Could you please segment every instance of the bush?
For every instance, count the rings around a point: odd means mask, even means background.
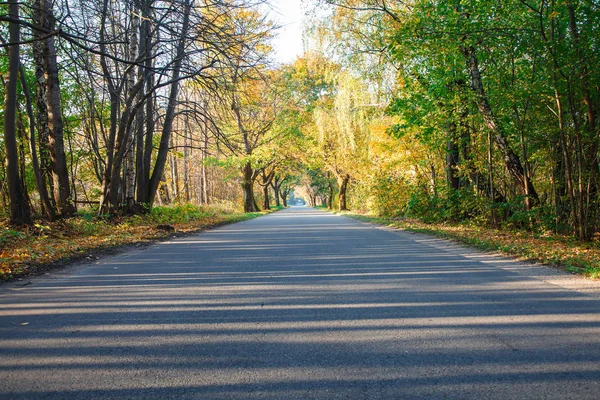
[[[154,207],[150,212],[149,217],[154,223],[161,224],[183,223],[214,215],[214,211],[203,207],[190,204],[182,204],[184,205]]]
[[[387,217],[397,217],[405,214],[409,202],[411,189],[405,179],[401,177],[387,175],[375,177],[370,199],[369,200],[369,209],[373,211],[376,215]]]
[[[505,214],[507,220],[503,223],[504,228],[513,229],[527,229],[538,233],[551,232],[568,232],[572,230],[568,225],[558,221],[555,210],[551,205],[542,205],[535,207],[530,210],[525,210],[523,205],[525,197],[521,196],[499,206]]]
[[[476,195],[472,189],[468,188],[457,190],[446,188],[440,190],[438,196],[432,195],[423,189],[415,188],[412,192],[406,208],[405,216],[420,219],[428,223],[453,222],[470,221],[478,223],[484,223],[489,220],[490,210],[490,203],[488,199]]]

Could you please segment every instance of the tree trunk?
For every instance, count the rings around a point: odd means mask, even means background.
[[[270,210],[269,191],[269,186],[268,184],[263,186],[263,210]]]
[[[44,44],[43,39],[39,38],[40,33],[33,29],[34,37],[39,39],[33,43],[33,59],[35,66],[36,85],[35,86],[36,108],[36,123],[38,134],[40,170],[44,187],[42,191],[46,192],[50,203],[50,211],[45,211],[46,215],[50,214],[54,217],[56,213],[54,198],[49,195],[48,188],[50,188],[50,193],[53,193],[52,172],[52,164],[50,156],[48,118],[48,110],[46,100],[46,76],[44,63],[43,50]],[[41,10],[36,10],[36,13],[41,13]],[[35,17],[39,19],[42,17]]]
[[[146,116],[144,107],[140,107],[137,112],[136,121],[135,158],[135,169],[136,203],[142,204],[144,200],[145,189],[147,185],[149,173],[145,168],[145,145],[144,147],[145,139],[145,133],[146,119],[149,116]],[[138,95],[140,101],[145,93],[142,89]],[[152,102],[153,98],[148,98],[146,102]]]
[[[205,162],[206,156],[204,150],[202,150],[202,154],[201,159],[202,162],[201,167],[201,192],[202,204],[208,205],[209,203],[208,192],[208,187],[207,172]]]
[[[243,192],[244,212],[253,212],[257,211],[255,204],[253,188],[254,178],[253,180],[254,171],[252,170],[251,163],[247,162],[244,166],[242,171],[243,175],[242,188]]]
[[[171,183],[171,192],[175,202],[180,202],[179,180],[179,176],[178,163],[177,157],[174,151],[169,152]],[[171,135],[171,148],[174,148],[176,145],[175,138]]]
[[[260,184],[263,188],[263,210],[270,210],[269,187],[273,182],[275,175],[275,169],[272,169],[267,175],[266,168],[262,168],[260,171],[261,180]]]
[[[28,225],[32,225],[31,214],[25,188],[19,175],[19,165],[16,135],[17,95],[17,86],[20,61],[19,51],[20,33],[20,25],[16,22],[9,22],[9,31],[8,64],[8,75],[6,79],[4,113],[4,134],[6,165],[6,174],[10,203],[10,223],[17,226]],[[9,17],[16,21],[19,19],[18,1],[10,0],[8,4]]]
[[[189,203],[191,199],[190,192],[190,151],[191,141],[189,137],[187,116],[186,119],[184,129],[184,138],[183,136],[184,144],[184,150],[183,157],[184,155],[183,166],[183,178],[184,198],[186,203]]]
[[[257,212],[261,211],[256,201],[256,199],[254,196],[254,207],[256,212]]]
[[[147,195],[147,202],[150,207],[153,203],[160,180],[163,174],[169,147],[170,138],[172,133],[179,90],[179,81],[183,59],[185,55],[186,45],[190,24],[190,15],[193,0],[186,0],[184,4],[182,27],[177,47],[176,56],[173,66],[173,71],[172,73],[169,98],[163,126],[161,140],[154,169],[151,177]]]
[[[327,200],[327,208],[332,211],[333,207],[334,189],[332,180],[330,179],[332,178],[328,178],[328,184],[329,194]]]
[[[434,198],[438,198],[437,179],[437,175],[434,163],[432,161],[430,164],[430,185]]]
[[[275,204],[276,207],[280,207],[281,206],[281,202],[279,189],[277,186],[273,185],[272,187],[274,192],[274,196]]]
[[[281,182],[280,177],[275,177],[271,185],[274,192],[274,196],[276,208],[281,206],[280,196],[280,192]]]
[[[101,52],[100,61],[104,79],[107,85],[111,103],[110,124],[110,129],[106,145],[106,166],[103,177],[99,213],[115,213],[119,208],[123,193],[122,176],[123,161],[127,151],[129,142],[128,137],[138,110],[143,104],[135,101],[145,82],[140,78],[125,94],[125,104],[121,114],[121,98],[123,91],[123,84],[115,85],[113,74],[108,65],[106,30],[109,10],[109,0],[103,0],[100,30],[100,42],[99,47]],[[125,75],[122,79],[130,80],[134,73],[134,69],[130,68],[125,71]]]
[[[109,191],[111,187],[112,170],[114,154],[114,150],[119,116],[120,100],[120,93],[115,86],[112,80],[113,78],[110,70],[108,66],[107,56],[108,52],[106,48],[107,43],[106,36],[109,14],[109,0],[104,0],[102,4],[102,9],[100,25],[100,42],[99,47],[101,52],[100,61],[103,73],[103,77],[107,85],[109,94],[110,104],[109,134],[106,143],[105,167],[102,179],[101,195],[99,205],[99,213],[102,214],[107,211],[107,204],[110,195]]]
[[[534,205],[539,203],[539,197],[531,181],[524,172],[519,156],[513,151],[508,142],[505,133],[498,123],[486,96],[482,81],[475,46],[470,46],[466,47],[462,46],[461,50],[471,77],[471,87],[476,96],[478,108],[482,115],[487,126],[493,134],[493,139],[503,156],[505,165],[507,169],[518,185],[521,189],[523,193],[528,193],[531,198]]]
[[[34,115],[32,101],[29,87],[25,78],[25,74],[22,65],[20,67],[20,80],[26,100],[26,109],[29,121],[29,143],[32,165],[40,198],[42,215],[43,213],[49,221],[53,221],[55,217],[54,209],[50,200],[49,194],[46,187],[40,166],[36,147],[35,134],[36,119]]]
[[[142,206],[146,203],[151,169],[151,156],[153,147],[154,115],[154,96],[150,95],[146,100],[146,104],[139,108],[137,116],[136,165],[136,201],[140,211],[147,211],[147,207]],[[138,67],[138,79],[143,80],[145,84],[138,96],[140,101],[153,90],[154,82],[153,68],[151,22],[152,6],[153,0],[142,0],[140,4],[141,23],[139,25],[140,32],[139,39],[139,51],[140,59],[145,59],[144,66]]]
[[[120,117],[116,131],[116,139],[114,143],[114,152],[112,158],[112,163],[108,169],[110,173],[106,187],[104,204],[106,212],[113,213],[119,209],[122,197],[123,191],[122,179],[121,175],[123,164],[128,147],[129,142],[128,135],[131,130],[134,119],[137,114],[137,110],[133,105],[139,91],[143,85],[143,81],[138,81],[128,94],[124,107],[124,110]]]
[[[446,172],[448,187],[454,190],[460,190],[460,180],[457,169],[459,161],[459,147],[457,143],[457,127],[455,122],[448,122],[447,133],[447,141],[446,164]]]
[[[64,217],[72,216],[75,210],[71,197],[69,177],[64,146],[64,125],[62,120],[59,75],[56,51],[54,41],[54,36],[51,35],[44,39],[43,54],[47,85],[46,96],[48,108],[49,147],[52,163],[54,186],[54,195],[59,213]],[[43,10],[41,14],[41,26],[46,30],[52,32],[56,29],[56,23],[53,12],[51,0],[39,0],[39,7]]]
[[[207,118],[208,117],[204,116],[203,121],[204,127],[203,132],[204,144],[202,148],[202,163],[201,168],[202,190],[202,203],[208,205],[209,203],[207,169],[205,163],[208,153],[208,143],[209,139],[208,132],[208,123]],[[205,108],[208,108],[208,105],[205,101]]]
[[[124,174],[125,188],[125,201],[126,213],[131,214],[135,213],[135,185],[136,181],[135,172],[135,152],[137,148],[137,126],[133,125],[127,129],[126,140],[126,150]],[[129,52],[128,59],[133,62],[138,59],[139,42],[138,37],[140,21],[140,11],[136,5],[136,1],[131,4],[131,30],[129,44]],[[130,96],[134,88],[136,75],[132,69],[127,78],[127,91]],[[143,85],[141,85],[137,95],[137,100],[141,99],[139,93],[143,93]],[[139,110],[143,107],[139,107],[138,111],[136,111],[136,120],[139,115]],[[142,126],[143,122],[138,119],[138,124]]]
[[[23,188],[24,197],[26,202],[30,208],[31,212],[32,212],[31,208],[32,204],[27,190],[26,173],[26,165],[27,153],[26,149],[28,140],[25,131],[25,127],[23,123],[23,119],[22,114],[19,108],[19,104],[17,101],[17,114],[16,118],[17,126],[17,133],[18,155],[20,161],[19,166],[19,174],[21,181],[21,185]]]
[[[135,174],[135,157],[134,150],[136,147],[136,137],[133,129],[129,129],[130,133],[128,133],[128,139],[125,168],[125,197],[126,211],[129,215],[135,213],[135,181],[136,183]]]
[[[350,178],[351,177],[347,174],[338,178],[339,190],[339,207],[340,211],[348,210],[347,203],[347,188]]]
[[[42,213],[46,215],[49,220],[54,220],[56,216],[56,212],[54,200],[49,194],[48,187],[53,191],[53,186],[50,182],[52,175],[52,166],[50,158],[50,152],[48,139],[49,135],[48,120],[48,113],[46,99],[46,84],[44,60],[44,42],[39,31],[33,30],[33,36],[36,40],[32,46],[33,60],[35,67],[35,75],[36,79],[35,90],[36,103],[35,124],[38,133],[39,155],[38,168],[35,167],[37,156],[35,138],[35,130],[31,131],[31,145],[32,159],[36,176],[36,180],[42,204]],[[34,14],[37,23],[40,25],[42,9],[37,9]],[[24,77],[21,81],[25,82]],[[39,176],[37,170],[39,167]]]
[[[493,166],[493,147],[492,134],[491,129],[488,133],[488,178],[489,196],[492,201],[491,216],[491,220],[493,227],[498,225],[497,211],[495,205],[496,201],[494,181]]]

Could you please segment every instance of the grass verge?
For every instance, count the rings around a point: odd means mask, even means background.
[[[97,255],[107,252],[111,252],[128,245],[149,243],[178,234],[189,234],[222,225],[251,219],[266,213],[242,213],[225,208],[213,207],[199,207],[191,205],[168,207],[156,207],[149,214],[111,219],[100,219],[91,214],[82,213],[73,218],[50,223],[44,222],[23,230],[14,230],[4,223],[0,223],[0,282],[42,273],[75,260],[94,259]]]
[[[481,249],[491,251],[498,251],[504,254],[517,257],[522,260],[538,262],[561,268],[569,272],[579,274],[592,279],[600,279],[600,245],[599,241],[589,242],[581,242],[571,237],[552,234],[541,234],[524,231],[510,231],[469,224],[429,224],[416,220],[378,217],[350,212],[336,213],[360,220],[417,233],[422,233],[457,241]]]

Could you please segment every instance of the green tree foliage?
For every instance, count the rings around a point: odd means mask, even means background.
[[[580,239],[590,239],[597,230],[599,170],[597,159],[600,138],[597,120],[600,99],[597,50],[600,9],[594,1],[543,1],[534,4],[518,0],[499,2],[462,1],[431,1],[327,0],[319,3],[332,5],[319,34],[327,27],[329,51],[371,87],[384,87],[383,75],[361,70],[365,63],[379,62],[379,66],[392,65],[397,70],[387,112],[391,118],[387,131],[405,153],[397,163],[412,172],[402,175],[391,169],[373,168],[375,186],[360,182],[371,195],[369,208],[382,213],[406,214],[439,220],[477,219],[523,227],[560,230],[568,226]],[[397,199],[397,207],[388,207],[383,204],[393,204],[389,197]],[[406,189],[394,194],[400,186]]]

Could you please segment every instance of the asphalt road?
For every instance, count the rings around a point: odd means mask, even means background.
[[[180,238],[37,279],[27,286],[7,285],[0,287],[0,399],[483,399],[600,399],[600,299],[552,285],[442,248],[404,232],[391,232],[345,218],[305,208],[295,208],[185,238]]]

